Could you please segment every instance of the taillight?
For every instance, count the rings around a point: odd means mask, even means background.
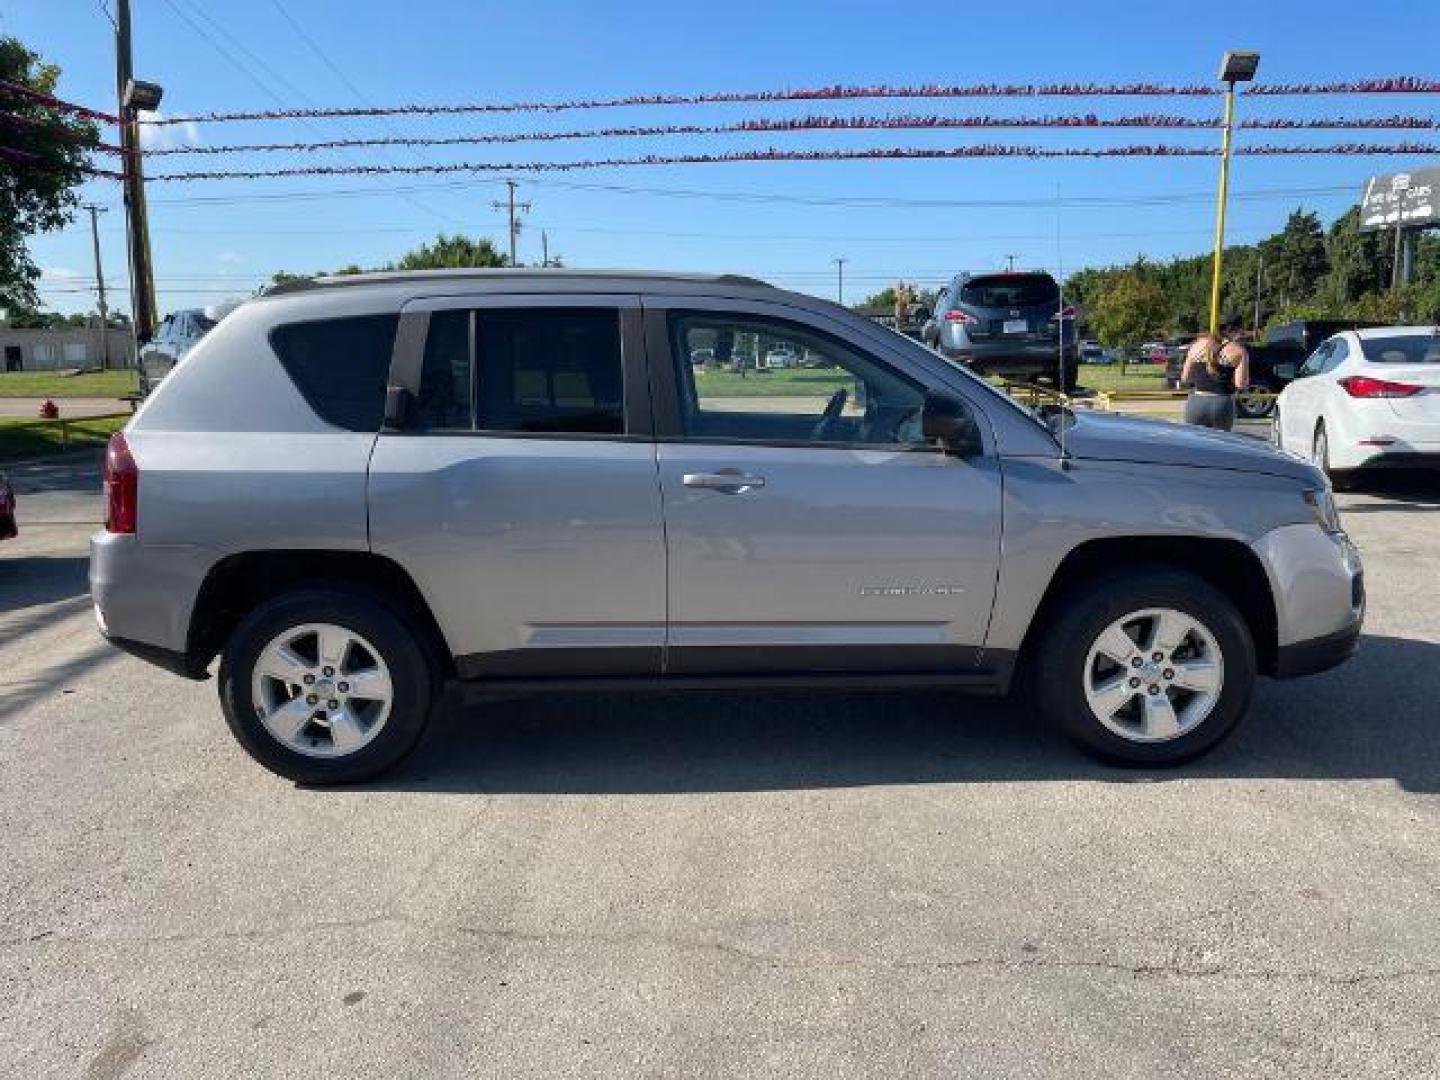
[[[963,311],[955,309],[947,310],[943,318],[947,322],[966,324],[976,324],[978,321],[975,317]]]
[[[116,432],[109,440],[103,470],[103,481],[106,505],[105,530],[117,534],[133,534],[137,532],[139,470],[122,432]]]
[[[1420,385],[1402,383],[1366,376],[1351,376],[1338,380],[1338,384],[1353,398],[1402,398],[1411,396],[1423,391],[1424,387]]]

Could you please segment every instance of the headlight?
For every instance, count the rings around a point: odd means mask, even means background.
[[[1302,497],[1310,509],[1316,523],[1327,533],[1342,533],[1343,529],[1333,497],[1332,491],[1327,487],[1302,491]]]

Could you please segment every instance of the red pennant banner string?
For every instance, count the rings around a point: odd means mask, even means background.
[[[625,107],[877,99],[932,99],[1147,96],[1206,97],[1222,93],[1218,87],[1206,84],[1174,85],[1147,83],[1100,84],[1094,83],[1054,83],[1050,84],[896,85],[832,86],[778,90],[638,95],[553,101],[490,102],[212,112],[148,119],[149,124],[208,123],[277,119],[350,118],[411,115],[424,116],[476,113],[545,113]],[[1254,84],[1244,93],[1265,96],[1284,96],[1440,93],[1440,80],[1408,76],[1395,76],[1351,81],[1318,83]]]
[[[405,165],[298,166],[264,170],[206,170],[156,174],[149,178],[154,182],[268,178],[301,176],[378,175],[439,175],[473,173],[562,172],[624,167],[781,161],[931,160],[1001,158],[1063,159],[1070,158],[1212,157],[1220,152],[1212,148],[1159,145],[1140,145],[1099,148],[1058,148],[992,144],[949,148],[886,148],[843,150],[792,150],[770,149],[709,154],[651,155],[627,158],[606,158],[551,162],[493,162]],[[1234,153],[1244,156],[1328,156],[1423,155],[1440,153],[1440,143],[1403,143],[1387,144],[1345,143],[1307,146],[1256,145],[1238,148]]]
[[[256,152],[309,152],[368,147],[439,147],[617,138],[849,130],[925,130],[1046,128],[1075,130],[1118,128],[1191,129],[1210,130],[1220,127],[1215,119],[1153,114],[1103,118],[1092,114],[1069,116],[1003,117],[984,116],[960,117],[911,114],[879,117],[845,117],[811,116],[798,118],[747,120],[729,124],[634,126],[548,132],[493,133],[444,137],[395,137],[184,146],[146,151],[148,157]],[[1249,130],[1440,130],[1440,120],[1428,117],[1396,115],[1370,118],[1268,118],[1245,120],[1237,126]]]

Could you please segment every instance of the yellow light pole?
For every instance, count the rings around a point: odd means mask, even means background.
[[[1226,84],[1224,108],[1220,174],[1218,191],[1208,331],[1213,336],[1219,333],[1221,284],[1234,112],[1235,83],[1252,81],[1258,67],[1259,53],[1251,51],[1228,51],[1223,56],[1220,78]]]

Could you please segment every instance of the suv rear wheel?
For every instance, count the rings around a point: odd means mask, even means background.
[[[407,621],[369,593],[338,588],[286,593],[262,604],[242,621],[224,649],[218,688],[227,723],[242,746],[262,765],[288,779],[307,784],[345,783],[371,778],[397,763],[414,747],[428,722],[436,681],[418,635]]]
[[[1037,673],[1040,704],[1047,717],[1087,750],[1112,762],[1139,765],[1176,765],[1210,750],[1232,731],[1248,703],[1256,675],[1255,650],[1248,627],[1233,603],[1203,580],[1187,573],[1155,569],[1109,574],[1080,586],[1066,597],[1042,642]]]

